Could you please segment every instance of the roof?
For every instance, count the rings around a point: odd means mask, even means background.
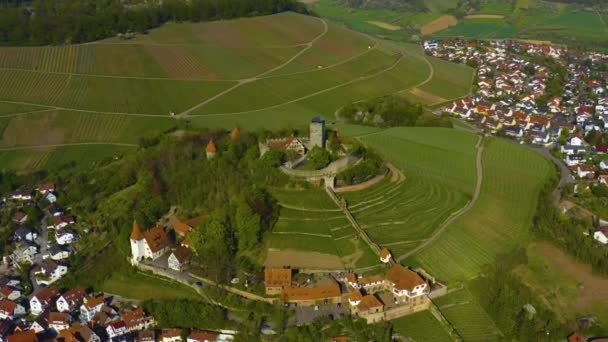
[[[346,278],[347,282],[348,282],[352,283],[357,284],[358,282],[357,276],[353,273],[348,273],[345,278]]]
[[[55,341],[62,342],[80,342],[74,333],[70,330],[61,330],[55,340]]]
[[[194,330],[188,335],[188,339],[190,339],[198,341],[216,341],[219,335],[219,333],[213,331],[199,330]]]
[[[185,262],[187,262],[190,258],[192,254],[189,248],[183,247],[185,246],[178,246],[173,253],[172,253],[178,261],[182,264]]]
[[[57,296],[59,295],[59,293],[55,288],[51,287],[44,289],[35,294],[33,298],[37,298],[40,302],[49,302]]]
[[[10,314],[14,313],[15,307],[16,309],[17,304],[7,299],[4,299],[0,300],[0,311],[10,313]]]
[[[217,152],[217,148],[214,142],[213,143],[213,139],[210,139],[206,147],[206,152],[209,153],[213,153]]]
[[[12,216],[12,220],[17,221],[21,221],[27,217],[27,214],[20,210],[18,211],[16,211]]]
[[[70,327],[69,331],[71,332],[78,338],[82,341],[90,341],[91,337],[95,334],[88,326],[75,323]]]
[[[386,274],[386,279],[392,282],[395,288],[399,290],[403,290],[412,291],[416,286],[421,285],[426,283],[418,274],[406,268],[399,264],[393,265]]]
[[[588,340],[583,336],[578,333],[574,333],[568,336],[568,342],[584,342]]]
[[[376,296],[372,295],[366,295],[362,297],[361,301],[357,307],[360,311],[366,311],[374,308],[383,307],[384,305]]]
[[[144,312],[143,309],[139,308],[128,312],[125,312],[122,316],[123,319],[126,325],[130,328],[136,326],[140,324],[144,321],[146,317]]]
[[[85,297],[83,301],[84,303],[83,305],[89,310],[91,310],[96,307],[104,303],[105,303],[105,297],[102,295],[98,295],[96,296],[91,296]]]
[[[153,228],[143,232],[144,239],[145,239],[148,246],[153,253],[162,249],[169,246],[169,241],[162,227],[160,226],[156,226]]]
[[[171,328],[162,329],[162,330],[160,338],[162,339],[165,338],[176,337],[181,336],[182,329]]]
[[[350,300],[348,301],[354,302],[361,301],[363,297],[363,296],[359,290],[352,291],[348,298]]]
[[[146,341],[150,341],[154,342],[156,338],[156,335],[154,330],[142,330],[144,331],[139,331],[137,334],[137,338],[136,340],[140,342]]]
[[[15,291],[15,289],[9,286],[5,285],[0,289],[0,293],[5,296],[8,296]]]
[[[69,323],[69,316],[67,313],[55,312],[50,312],[48,318],[48,319],[49,324],[65,324]]]
[[[238,127],[234,127],[231,132],[230,137],[233,141],[238,139],[240,135],[240,129]]]
[[[39,185],[38,190],[41,191],[53,191],[55,188],[55,184],[50,182],[46,182],[48,183],[43,183]]]
[[[85,290],[82,288],[75,288],[65,292],[61,297],[67,301],[70,302],[76,302],[83,298],[86,294]]]
[[[384,279],[384,275],[380,274],[375,275],[367,276],[359,278],[359,284],[364,284],[362,285],[378,282],[382,282]]]
[[[264,273],[264,282],[267,287],[290,287],[292,279],[292,270],[289,268],[265,268]]]
[[[335,337],[331,337],[329,340],[329,342],[348,342],[348,337],[346,336],[337,336]]]
[[[340,288],[338,284],[329,285],[307,288],[284,288],[281,293],[281,299],[284,301],[290,301],[313,300],[319,300],[341,296]]]
[[[311,123],[325,123],[325,119],[323,117],[319,116],[315,117],[314,116],[311,120]]]
[[[137,241],[144,239],[144,238],[141,232],[139,225],[136,220],[134,220],[133,225],[132,232],[129,239]]]
[[[596,232],[601,232],[604,236],[608,237],[608,226],[604,226],[600,227],[597,231],[596,229]]]
[[[596,151],[599,152],[604,153],[608,153],[608,144],[599,144],[595,146]]]
[[[295,136],[291,135],[287,138],[275,139],[268,140],[266,144],[269,148],[282,149],[284,149],[288,147],[293,141],[298,139]]]
[[[178,233],[183,236],[187,235],[189,232],[193,227],[183,222],[177,217],[173,215],[173,216],[170,217],[170,223],[174,230]]]
[[[38,339],[34,330],[28,330],[26,331],[17,333],[12,335],[7,338],[7,342],[38,342]]]
[[[585,164],[581,164],[577,166],[580,171],[591,172],[595,171],[595,167],[593,165]]]
[[[380,252],[380,258],[384,259],[387,258],[391,257],[391,254],[388,248],[384,247],[386,248],[382,248],[382,250]]]

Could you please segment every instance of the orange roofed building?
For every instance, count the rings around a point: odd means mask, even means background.
[[[341,302],[341,293],[340,286],[336,283],[333,284],[314,287],[292,288],[284,288],[281,293],[280,299],[286,303],[292,303],[304,306],[310,306],[318,304],[333,304]]]
[[[213,143],[213,139],[210,139],[206,147],[206,155],[207,159],[211,159],[215,156],[217,152],[217,148],[214,142]]]
[[[155,260],[164,254],[169,250],[170,243],[162,227],[158,226],[143,232],[141,230],[137,222],[134,220],[132,232],[130,238],[132,257],[133,262],[137,263],[144,258]]]
[[[291,287],[292,277],[292,270],[289,268],[266,268],[264,271],[264,278],[266,290],[266,295],[276,295],[280,294],[283,289]]]

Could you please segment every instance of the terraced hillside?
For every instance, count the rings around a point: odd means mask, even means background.
[[[475,160],[478,137],[472,134],[454,130],[433,128],[396,128],[361,136],[361,140],[381,154],[403,172],[405,178],[395,182],[387,180],[367,190],[343,194],[354,216],[373,241],[383,246],[389,247],[396,257],[405,254],[428,239],[447,217],[465,205],[472,196],[475,180]]]
[[[355,231],[340,208],[336,205],[324,191],[319,189],[296,190],[274,189],[273,194],[278,200],[281,206],[280,218],[267,240],[268,251],[265,262],[267,265],[300,267],[304,268],[338,270],[369,267],[379,265],[379,260],[370,248],[362,241],[357,238]]]
[[[65,146],[82,146],[86,143],[106,144],[111,155],[110,146],[135,147],[140,137],[153,136],[176,125],[179,119],[187,120],[194,127],[231,127],[237,124],[249,128],[264,126],[268,128],[304,124],[311,116],[322,114],[329,118],[342,105],[354,101],[408,90],[434,81],[434,62],[428,62],[418,46],[385,43],[318,18],[289,13],[270,16],[204,23],[172,23],[130,40],[109,39],[89,44],[57,47],[0,47],[0,76],[4,83],[0,90],[0,128],[6,128],[0,142],[0,147],[10,154],[12,148],[19,148],[23,154],[28,152],[22,148],[46,146],[48,151]],[[462,96],[468,91],[469,79],[460,79],[455,96]],[[44,158],[38,163],[17,163],[9,166],[45,166]],[[25,132],[18,136],[10,131]]]

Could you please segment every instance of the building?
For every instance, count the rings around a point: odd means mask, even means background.
[[[183,271],[190,262],[192,252],[188,248],[183,246],[179,246],[171,253],[168,259],[168,266],[169,268],[179,272]]]
[[[608,226],[603,226],[594,232],[594,239],[603,244],[608,244]]]
[[[50,312],[48,316],[48,321],[49,327],[57,332],[68,329],[70,326],[70,317],[68,313],[62,312]]]
[[[217,152],[217,148],[214,142],[213,143],[213,139],[210,139],[206,147],[206,158],[209,160],[215,157],[215,156]]]
[[[106,331],[107,334],[110,339],[114,339],[118,337],[120,337],[127,334],[128,332],[126,325],[124,321],[116,321],[111,323],[107,326]]]
[[[135,220],[130,238],[132,257],[133,262],[137,263],[138,262],[145,258],[154,260],[166,253],[169,249],[170,245],[169,241],[162,227],[161,226],[157,226],[142,233],[138,224]]]
[[[210,331],[193,330],[187,337],[187,342],[213,342],[218,341],[220,334],[216,332]]]
[[[52,288],[47,288],[40,291],[33,296],[30,300],[30,311],[32,315],[37,316],[41,314],[46,309],[50,307],[59,295],[59,293],[56,289]]]
[[[105,304],[105,297],[102,295],[94,295],[83,298],[83,303],[80,307],[80,320],[83,322],[87,322],[91,321],[98,312],[100,312]]]
[[[26,311],[24,307],[10,300],[6,299],[2,299],[0,302],[0,320],[4,320],[6,319],[11,320],[18,316],[24,315]]]
[[[77,234],[75,232],[68,228],[59,228],[61,229],[57,229],[55,233],[55,237],[57,244],[61,245],[65,245],[73,243],[76,239],[77,238]]]
[[[325,148],[326,136],[325,124],[325,120],[321,117],[315,117],[311,120],[309,129],[310,139],[309,144],[311,149],[316,146],[323,148]]]
[[[385,263],[385,264],[390,262],[392,257],[392,255],[388,249],[387,248],[383,248],[380,252],[380,254],[379,254],[381,262]]]
[[[43,183],[39,185],[37,189],[40,194],[43,195],[48,195],[46,194],[55,192],[55,185],[54,183],[46,182],[48,183]]]
[[[384,305],[375,295],[369,294],[364,296],[359,293],[360,298],[356,301],[351,302],[349,297],[349,302],[351,305],[351,312],[356,315],[366,320],[368,324],[379,322],[385,319],[384,312]]]
[[[302,155],[306,153],[306,147],[302,141],[298,138],[293,135],[288,136],[290,137],[284,138],[268,139],[265,144],[260,144],[260,151],[262,155],[271,149],[283,150],[294,151],[297,153]]]
[[[320,304],[333,304],[341,302],[341,295],[340,286],[336,283],[333,284],[313,287],[291,288],[284,288],[281,292],[280,297],[283,302],[295,304],[302,306],[310,306]]]
[[[137,333],[137,336],[135,340],[137,342],[155,342],[156,340],[156,334],[154,330],[144,330]]]
[[[182,330],[180,329],[169,328],[165,329],[162,329],[160,337],[160,342],[181,342],[181,338]]]
[[[36,280],[38,284],[43,285],[48,285],[53,283],[58,280],[65,275],[68,271],[68,267],[64,265],[59,264],[50,259],[45,259],[38,268],[34,269],[34,273],[36,276]]]
[[[128,331],[136,331],[150,328],[154,323],[154,318],[151,316],[146,316],[143,309],[139,308],[134,310],[127,312],[122,315],[122,318],[125,323],[127,327]]]
[[[35,331],[33,330],[28,330],[19,332],[7,337],[7,342],[38,342],[38,339]]]
[[[56,307],[59,312],[67,312],[71,311],[79,306],[86,294],[85,290],[82,288],[75,288],[66,292],[60,296],[56,303]]]
[[[291,268],[265,268],[264,273],[264,277],[266,292],[267,295],[276,295],[280,294],[283,289],[291,287],[292,276],[292,272]]]

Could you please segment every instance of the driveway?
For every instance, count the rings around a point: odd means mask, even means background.
[[[349,314],[344,305],[332,304],[326,304],[328,305],[323,305],[308,307],[295,307],[295,320],[290,321],[290,325],[294,325],[298,326],[310,323],[319,317],[333,317],[333,319],[338,319],[341,317]],[[316,307],[319,310],[315,310]]]

